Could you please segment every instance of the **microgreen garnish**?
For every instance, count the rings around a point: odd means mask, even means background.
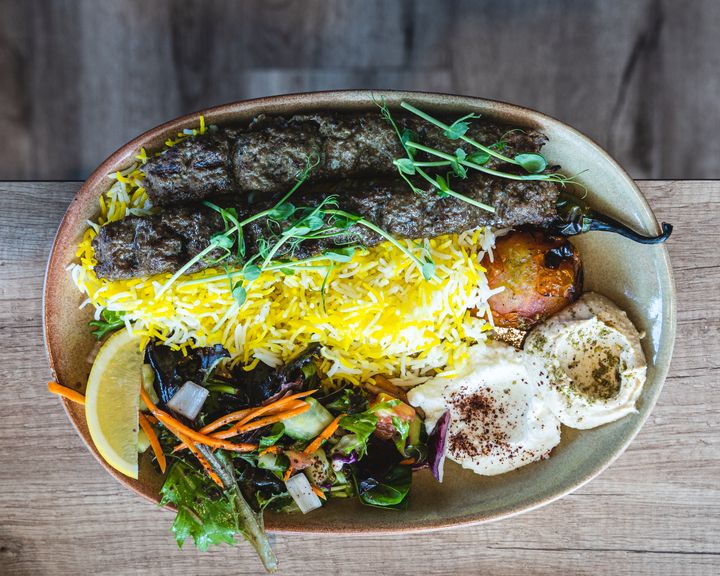
[[[331,262],[327,270],[322,283],[320,292],[321,296],[321,300],[323,311],[326,315],[327,313],[325,297],[326,287],[328,283],[329,278],[334,268],[334,261]]]
[[[414,135],[411,131],[407,130],[401,133],[384,101],[376,102],[379,107],[382,115],[391,125],[396,133],[408,157],[393,161],[400,175],[416,194],[424,192],[414,185],[408,176],[419,175],[439,191],[440,196],[451,196],[485,210],[494,212],[494,208],[456,192],[450,189],[446,180],[440,176],[432,177],[424,171],[422,167],[433,166],[451,166],[452,162],[419,162],[415,160],[415,151],[411,146]],[[464,133],[467,129],[464,121],[473,115],[468,115],[458,120],[461,125],[453,129],[445,124],[446,130],[454,130],[453,134],[458,134],[461,138],[460,132]]]
[[[250,282],[256,280],[260,276],[261,272],[260,268],[256,265],[251,262],[247,262],[244,266],[242,271],[244,279]]]
[[[95,329],[91,332],[99,341],[108,334],[126,325],[123,318],[125,317],[125,311],[115,311],[104,309],[101,314],[101,320],[93,320],[88,323],[90,327]]]
[[[337,208],[337,196],[328,196],[316,207],[298,207],[294,212],[294,218],[286,223],[286,228],[281,232],[268,231],[268,237],[261,238],[258,244],[258,253],[241,269],[224,274],[194,279],[183,282],[180,286],[187,286],[207,283],[226,278],[233,279],[239,277],[245,280],[245,290],[248,283],[256,279],[263,271],[280,271],[290,275],[296,270],[318,269],[327,271],[336,262],[343,263],[349,261],[362,247],[356,244],[329,248],[315,256],[299,260],[277,260],[278,253],[284,258],[292,255],[304,241],[332,238],[341,238],[354,225],[363,226],[373,231],[391,243],[407,256],[420,271],[427,281],[435,276],[435,264],[430,254],[429,247],[414,245],[420,253],[419,257],[413,251],[389,233],[361,216]],[[250,262],[262,258],[262,264],[258,265]],[[320,262],[329,262],[324,265],[313,265]],[[323,288],[328,284],[326,279]],[[233,291],[236,285],[231,284]],[[244,295],[239,290],[238,295]]]
[[[187,262],[163,285],[157,293],[157,298],[166,292],[175,281],[189,270],[196,264],[201,261],[212,252],[219,248],[225,247],[226,253],[230,250],[226,247],[230,232],[214,234],[208,246]],[[236,231],[234,228],[231,228],[232,233]],[[247,224],[247,221],[243,221],[241,224]],[[213,263],[218,263],[219,259]],[[231,241],[230,247],[233,245]]]
[[[229,290],[233,297],[236,301],[239,307],[243,305],[247,297],[247,292],[241,281],[241,282],[234,283],[232,274],[228,265],[226,264],[224,265],[225,275],[229,284]]]
[[[295,210],[293,219],[287,221],[287,226],[282,232],[275,234],[272,242],[259,243],[258,252],[264,263],[259,268],[266,270],[271,268],[273,259],[280,253],[292,255],[304,241],[334,238],[339,240],[354,225],[364,226],[389,241],[413,261],[426,279],[431,279],[434,274],[434,264],[427,250],[423,250],[423,257],[419,258],[387,231],[359,215],[338,209],[338,196],[332,195],[325,198],[315,207],[299,207]],[[354,253],[356,246],[345,246],[326,250],[320,258],[338,262],[348,261]],[[283,264],[291,268],[312,261],[318,261],[318,256],[307,259]]]
[[[312,265],[319,262],[346,262],[351,260],[353,255],[360,250],[365,250],[360,246],[354,245],[345,247],[336,247],[325,251],[318,255],[301,260],[287,261],[278,260],[265,267],[262,271],[281,271],[286,273],[295,270],[327,270],[329,264],[321,265]],[[189,286],[209,283],[228,278],[234,279],[240,277],[250,282],[258,278],[261,272],[260,268],[255,265],[246,266],[241,269],[235,270],[226,274],[221,274],[184,281],[179,286]]]
[[[515,156],[514,158],[527,172],[535,174],[541,173],[547,168],[547,161],[542,155],[535,153],[523,153]]]
[[[337,195],[327,196],[315,206],[296,206],[286,201],[309,175],[311,170],[318,163],[319,157],[307,160],[306,169],[299,175],[296,186],[271,208],[240,221],[235,210],[224,209],[207,201],[206,205],[221,214],[227,229],[212,236],[210,245],[183,266],[158,292],[158,297],[181,275],[201,260],[208,263],[207,255],[215,249],[224,252],[209,263],[225,262],[225,274],[198,278],[182,282],[180,286],[186,286],[211,282],[224,278],[228,279],[230,291],[236,302],[241,306],[247,299],[248,284],[257,279],[262,272],[277,270],[285,274],[294,274],[295,270],[323,269],[326,273],[320,292],[325,309],[325,292],[331,270],[336,262],[342,263],[350,261],[360,246],[349,242],[345,237],[351,227],[357,225],[366,227],[389,241],[406,255],[418,268],[427,281],[435,276],[435,265],[427,246],[420,248],[420,256],[383,229],[362,217],[339,209]],[[231,271],[227,263],[232,261],[232,248],[244,239],[241,233],[243,226],[262,217],[266,217],[265,235],[257,240],[257,253],[245,262],[236,256],[234,264],[242,267]],[[290,260],[303,242],[333,239],[347,242],[344,246],[339,241],[337,246],[324,250],[321,254],[300,260]],[[312,265],[321,262],[325,265]]]
[[[484,152],[476,152],[461,158],[466,159],[476,164],[482,165],[487,163],[490,159],[490,155]],[[460,156],[456,152],[456,156]]]
[[[402,158],[402,174],[406,181],[412,165],[420,176],[429,181],[421,170],[421,167],[437,167],[448,166],[460,178],[466,178],[466,167],[501,178],[516,180],[550,181],[563,185],[574,182],[575,176],[569,177],[556,172],[545,174],[547,160],[540,154],[532,152],[520,153],[511,158],[500,152],[506,148],[504,138],[509,132],[505,133],[498,142],[488,146],[482,144],[467,136],[469,125],[468,120],[478,116],[471,114],[465,115],[449,125],[439,120],[406,102],[401,102],[400,106],[441,129],[446,137],[451,140],[462,140],[475,148],[479,151],[469,154],[459,147],[453,155],[420,144],[411,138],[400,139],[408,155],[407,162]],[[528,174],[515,174],[485,167],[491,156],[503,162],[523,168]],[[419,162],[415,161],[415,151],[422,151],[446,161]],[[381,109],[383,117],[391,119],[390,112],[383,102]],[[442,191],[442,184],[433,178],[435,187]],[[466,197],[451,193],[449,194],[467,202]],[[390,120],[397,130],[395,123]]]
[[[422,258],[419,258],[393,236],[373,223],[358,215],[353,214],[340,210],[335,210],[331,209],[326,211],[327,214],[332,215],[336,217],[335,223],[349,227],[353,224],[361,225],[377,233],[391,243],[407,256],[418,268],[426,280],[431,280],[435,274],[435,265],[433,260],[427,247],[420,247],[422,252]]]
[[[209,254],[218,249],[224,250],[224,254],[209,263],[213,265],[227,259],[231,254],[230,250],[233,246],[237,246],[238,256],[238,262],[245,255],[245,245],[242,231],[245,226],[263,217],[280,219],[285,215],[294,213],[294,208],[285,207],[286,202],[308,178],[312,170],[319,164],[320,158],[318,152],[313,152],[306,160],[305,168],[298,174],[295,185],[271,208],[255,214],[241,221],[237,218],[237,213],[234,208],[223,209],[207,201],[202,202],[208,207],[220,213],[226,225],[225,231],[213,235],[208,246],[182,266],[160,289],[157,293],[157,298],[168,290],[175,281],[199,262],[204,261]],[[231,228],[228,223],[234,224]]]
[[[233,227],[236,231],[237,239],[234,241],[228,235],[228,242],[234,242],[237,252],[236,258],[239,260],[245,256],[245,245],[243,231],[243,227],[238,219],[236,208],[222,208],[208,201],[203,201],[203,204],[218,212],[222,216],[225,226],[225,230],[224,235],[227,234],[231,224],[235,225]]]
[[[464,136],[469,128],[470,124],[465,120],[478,118],[481,116],[471,113],[460,118],[451,124],[444,132],[445,137],[452,140],[457,140]]]
[[[238,305],[242,306],[246,300],[247,296],[247,292],[241,283],[237,283],[232,289],[232,294]]]
[[[327,206],[337,207],[337,196],[332,195],[323,199],[317,206],[296,208],[293,212],[293,219],[289,218],[285,220],[289,225],[273,238],[274,243],[267,242],[261,243],[258,247],[258,252],[263,260],[260,269],[265,269],[284,246],[284,252],[293,253],[302,241],[331,237],[338,235],[333,226],[326,223],[324,219]]]
[[[560,173],[538,174],[513,174],[504,172],[489,168],[471,161],[467,158],[462,159],[456,155],[449,154],[414,142],[408,142],[407,147],[414,150],[418,150],[446,160],[447,166],[451,166],[457,162],[463,166],[477,170],[497,177],[514,180],[525,181],[547,181],[565,184],[573,181],[575,177],[568,177]],[[530,158],[526,162],[531,163]]]
[[[476,148],[507,163],[516,164],[517,162],[488,146],[481,144],[465,135],[468,128],[468,123],[464,121],[470,118],[478,118],[474,115],[467,115],[461,118],[452,125],[448,125],[406,102],[401,102],[400,106],[405,109],[443,130],[445,135],[452,139],[461,139]],[[453,126],[459,122],[465,130],[453,129]],[[455,137],[447,136],[450,134]]]
[[[347,247],[340,247],[325,251],[323,254],[324,257],[329,259],[333,262],[342,262],[340,263],[349,262],[355,254],[357,248],[353,246],[349,246]]]

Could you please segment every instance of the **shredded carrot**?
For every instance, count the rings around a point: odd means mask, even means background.
[[[304,454],[311,454],[320,448],[324,441],[330,438],[337,429],[341,418],[345,417],[345,414],[341,414],[334,419],[304,450]]]
[[[277,407],[273,410],[265,414],[269,415],[267,416],[280,414],[292,410],[310,405],[309,403],[303,400],[294,400]]]
[[[274,402],[258,408],[237,422],[236,427],[240,427],[242,426],[251,420],[259,416],[269,412],[280,406],[283,406],[294,400],[300,399],[310,395],[317,391],[316,389],[298,393],[282,398]]]
[[[310,404],[306,402],[302,402],[300,406],[271,416],[267,416],[238,428],[238,424],[226,430],[212,434],[209,438],[223,440],[260,428],[276,423],[304,412],[310,409]],[[176,446],[173,450],[173,453],[184,449],[187,447],[183,443]]]
[[[237,444],[224,441],[224,440],[202,434],[190,428],[163,411],[157,408],[143,388],[141,386],[140,395],[148,408],[158,420],[164,424],[167,428],[177,436],[180,437],[179,433],[195,442],[216,448],[220,448],[232,451],[243,452],[250,452],[258,447],[254,444]]]
[[[416,461],[417,460],[413,457],[402,460],[402,461],[399,462],[400,465],[411,465],[415,463]]]
[[[292,407],[298,407],[307,404],[297,399],[299,395],[292,397],[288,397],[274,403],[265,407],[243,409],[226,415],[203,427],[199,432],[205,434],[212,432],[225,425],[240,420],[238,426],[242,425],[259,415],[258,411],[262,408],[264,413],[271,414],[281,412]],[[310,393],[301,393],[301,395],[306,395]]]
[[[215,448],[220,448],[231,451],[240,452],[250,452],[257,448],[257,444],[239,443],[234,443],[230,442],[210,436],[201,434],[193,430],[165,413],[160,412],[155,414],[157,418],[177,436],[177,431],[189,438],[194,442],[200,443]]]
[[[292,475],[293,471],[293,468],[291,464],[286,471],[283,477],[283,479],[286,483]]]
[[[224,489],[224,486],[221,480],[197,448],[193,441],[197,437],[202,438],[199,442],[205,444],[204,438],[210,438],[200,434],[158,409],[142,386],[140,388],[140,396],[146,406],[160,422],[161,422],[176,436],[183,442],[187,444],[189,448],[201,464],[210,478],[219,486]]]
[[[198,460],[208,475],[220,488],[224,489],[225,487],[223,483],[202,454],[197,448],[195,444],[188,438],[176,432],[174,432],[176,436],[186,443],[189,449]]]
[[[152,448],[162,473],[165,473],[166,469],[166,459],[156,434],[152,426],[146,416],[141,412],[139,412],[139,422],[141,427],[148,437]]]
[[[237,424],[226,432],[234,431],[233,435],[237,435],[282,421],[307,411],[312,407],[308,402],[303,402],[300,406],[277,414],[258,419],[241,426]],[[219,433],[217,437],[221,437]]]
[[[63,386],[56,382],[52,381],[48,383],[48,388],[49,392],[59,395],[71,401],[84,405],[85,403],[85,397],[78,392],[67,387]]]
[[[279,452],[279,447],[274,445],[263,450],[258,454],[263,455],[264,455],[268,453],[278,454]]]
[[[325,501],[327,498],[325,494],[319,487],[312,485],[311,488],[314,493],[320,498]]]
[[[253,408],[248,408],[230,413],[216,420],[200,429],[200,433],[206,434],[216,430],[224,425],[237,421],[253,411]]]
[[[246,409],[240,410],[226,415],[203,427],[199,432],[205,434],[212,432],[225,425],[233,422],[238,421],[235,426],[219,434],[213,434],[213,437],[223,439],[231,437],[237,434],[232,430],[244,425],[260,415],[278,413],[286,409],[303,406],[310,407],[306,402],[298,403],[299,399],[310,395],[318,390],[313,390],[297,393],[280,399],[270,404],[256,408]],[[187,447],[183,443],[175,447],[173,451],[174,453]]]
[[[143,413],[146,419],[152,424],[157,424],[158,422],[158,420],[151,414],[145,414]]]

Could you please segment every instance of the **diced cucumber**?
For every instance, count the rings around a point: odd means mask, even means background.
[[[312,453],[313,463],[303,471],[314,486],[333,484],[335,477],[332,468],[324,450],[321,448]]]
[[[416,416],[412,421],[409,428],[409,432],[407,441],[407,445],[417,446],[420,442],[421,431],[422,427],[422,422],[420,418]]]
[[[311,408],[302,413],[287,419],[283,421],[285,428],[285,434],[296,440],[305,441],[309,441],[313,439],[317,436],[332,422],[333,418],[329,411],[313,398],[304,399],[311,404]]]
[[[264,469],[280,474],[276,474],[281,478],[287,467],[287,457],[282,456],[271,453],[266,453],[258,457],[258,468]]]
[[[142,385],[145,391],[153,402],[156,404],[160,401],[154,388],[154,383],[155,375],[152,367],[148,364],[143,364],[141,369]],[[140,410],[145,411],[149,410],[141,398],[140,403]]]
[[[150,445],[150,441],[147,435],[141,428],[138,432],[137,449],[138,453],[143,453],[147,450]]]

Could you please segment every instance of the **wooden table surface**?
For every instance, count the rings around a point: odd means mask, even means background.
[[[497,523],[422,534],[360,538],[286,534],[272,538],[284,574],[463,574],[613,574],[720,574],[720,387],[720,250],[720,183],[707,181],[639,182],[659,218],[673,223],[676,229],[668,244],[677,280],[679,316],[677,340],[671,371],[654,412],[631,447],[608,471],[576,492],[544,508]],[[60,402],[45,391],[50,374],[42,343],[41,290],[46,259],[56,228],[79,182],[0,182],[0,475],[0,574],[203,574],[258,574],[260,565],[247,545],[201,553],[191,546],[179,551],[169,530],[172,516],[126,490],[110,477],[87,451],[64,414]]]

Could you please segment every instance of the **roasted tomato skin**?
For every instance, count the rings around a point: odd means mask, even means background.
[[[577,298],[582,293],[582,264],[577,251],[566,238],[550,235],[537,229],[520,229],[497,238],[492,263],[487,255],[482,261],[490,288],[505,287],[503,291],[490,297],[489,304],[496,326],[526,330],[559,311]]]

